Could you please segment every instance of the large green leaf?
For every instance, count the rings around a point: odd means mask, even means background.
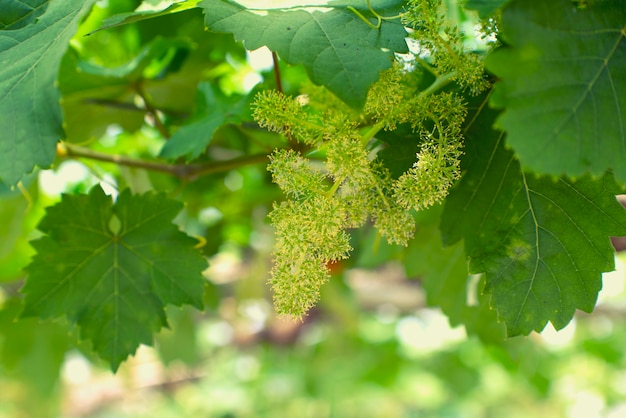
[[[303,64],[313,82],[325,86],[350,106],[363,106],[369,86],[378,79],[379,72],[391,66],[393,52],[408,52],[405,38],[407,34],[399,19],[382,21],[379,29],[374,29],[366,24],[357,14],[347,8],[345,2],[333,4],[331,8],[307,7],[292,7],[288,9],[251,10],[232,0],[204,0],[201,4],[205,11],[205,22],[210,30],[233,33],[236,39],[243,41],[246,48],[252,50],[265,46],[278,53],[281,58],[292,64]],[[385,1],[371,1],[378,13],[386,15],[396,12],[400,1]],[[353,1],[354,7],[362,10],[366,1]]]
[[[193,247],[195,241],[178,230],[170,221],[182,209],[179,203],[154,194],[132,195],[127,191],[123,192],[114,204],[97,186],[87,195],[64,195],[61,203],[49,208],[38,228],[47,235],[32,243],[38,252],[28,269],[29,276],[23,289],[25,296],[24,316],[38,316],[42,318],[65,316],[80,327],[81,337],[92,341],[94,349],[101,357],[109,361],[113,370],[141,344],[151,344],[154,333],[167,325],[164,309],[166,304],[202,306],[203,280],[201,273],[207,263]]]
[[[495,51],[486,61],[487,68],[499,77],[492,104],[506,109],[497,122],[498,127],[506,131],[508,144],[515,149],[523,166],[540,173],[577,176],[587,173],[600,176],[607,168],[612,169],[619,181],[626,182],[626,75],[626,8],[621,0],[609,0],[590,2],[589,8],[582,10],[576,9],[569,0],[519,0],[511,3],[503,12],[501,36],[508,46]]]
[[[609,173],[599,178],[582,177],[576,181],[537,176],[522,172],[514,154],[504,146],[504,134],[490,129],[496,116],[495,112],[483,108],[468,131],[463,179],[447,198],[442,219],[442,230],[444,242],[451,244],[463,238],[472,273],[485,273],[485,292],[492,294],[491,303],[506,326],[508,336],[527,334],[533,330],[540,331],[550,320],[558,330],[568,324],[576,309],[592,312],[602,283],[601,273],[614,269],[614,252],[608,236],[626,235],[626,212],[616,200],[615,194],[620,192]]]
[[[54,159],[56,142],[62,137],[62,118],[59,103],[59,93],[55,85],[59,64],[82,12],[90,6],[92,0],[57,0],[38,4],[37,8],[45,8],[45,12],[26,25],[13,30],[15,26],[9,25],[0,31],[0,133],[0,180],[8,184],[15,184],[24,173],[30,172],[36,165],[43,167],[49,166]]]

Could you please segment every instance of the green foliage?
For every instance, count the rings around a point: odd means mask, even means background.
[[[38,228],[47,235],[33,242],[37,254],[28,268],[29,277],[23,289],[25,296],[23,316],[39,316],[43,318],[67,316],[71,323],[78,323],[82,338],[91,340],[95,351],[110,363],[113,370],[142,343],[150,344],[154,334],[167,324],[164,309],[166,304],[180,305],[189,304],[201,309],[203,282],[200,272],[206,263],[192,247],[192,241],[171,224],[171,220],[181,208],[180,204],[157,195],[132,195],[127,191],[121,194],[115,203],[97,186],[88,195],[78,196],[65,195],[60,203],[49,208]]]
[[[626,169],[624,165],[626,137],[626,100],[623,92],[626,87],[626,80],[621,76],[626,70],[625,9],[621,1],[598,1],[585,10],[575,9],[569,0],[545,1],[514,1],[503,11],[501,36],[507,46],[493,53],[487,61],[487,65],[501,80],[496,86],[491,104],[505,109],[496,125],[507,132],[507,141],[516,152],[523,166],[540,173],[578,177],[588,172],[597,176],[611,168],[620,182],[626,181]]]
[[[626,213],[614,197],[624,190],[625,32],[623,6],[615,0],[581,2],[555,1],[332,0],[293,3],[222,0],[167,2],[112,0],[108,2],[9,0],[0,15],[0,242],[0,367],[25,381],[38,363],[48,362],[40,393],[52,390],[63,352],[77,345],[64,331],[69,323],[114,370],[140,346],[157,342],[163,361],[176,366],[177,357],[191,368],[205,360],[205,324],[228,321],[238,344],[267,340],[267,361],[281,360],[271,338],[311,351],[293,355],[303,368],[320,363],[319,375],[361,380],[362,385],[415,382],[403,373],[440,373],[460,398],[488,379],[473,367],[490,354],[468,342],[464,353],[440,353],[426,370],[406,365],[418,355],[391,337],[416,323],[417,295],[407,309],[397,299],[371,307],[360,299],[358,283],[343,279],[342,268],[398,265],[415,283],[400,279],[406,298],[423,291],[425,303],[444,312],[452,323],[501,350],[502,338],[539,331],[550,321],[558,330],[570,323],[577,310],[593,311],[602,285],[602,274],[615,268],[610,236],[626,235]],[[271,327],[275,319],[261,308],[272,294],[276,313],[301,317],[307,326],[282,334]],[[613,364],[624,364],[613,341],[586,344],[584,350]],[[348,333],[321,346],[308,332],[322,322]],[[343,386],[313,378],[300,393],[324,397]],[[255,336],[241,336],[237,316],[256,311]],[[442,389],[431,416],[458,415]],[[246,50],[271,49],[271,64],[259,70]],[[547,394],[546,377],[535,371],[525,384]],[[397,406],[398,416],[423,412],[412,399]],[[341,361],[354,365],[357,350],[367,369],[341,371]],[[473,32],[482,26],[497,38],[488,41]],[[499,359],[500,368],[512,371],[517,359]],[[365,310],[372,308],[392,314],[388,322]],[[115,201],[105,195],[103,187],[119,191]],[[384,295],[395,284],[380,277]],[[25,345],[22,354],[8,342],[13,339]],[[362,331],[363,323],[376,323],[377,331]],[[205,276],[216,285],[205,294]],[[320,361],[325,353],[337,358],[331,363]],[[67,179],[52,188],[50,178]],[[513,338],[511,347],[529,342]],[[35,324],[36,319],[65,319]],[[210,306],[204,314],[190,309]],[[386,365],[393,373],[379,377]],[[350,409],[340,401],[337,412]]]
[[[71,339],[68,335],[66,327],[59,323],[42,323],[34,318],[17,321],[21,308],[19,299],[15,298],[7,301],[0,315],[0,327],[3,344],[0,345],[0,349],[2,361],[1,365],[3,374],[17,375],[26,380],[30,386],[38,396],[45,395],[53,390],[56,384],[56,378],[66,352],[71,345]]]
[[[467,0],[464,5],[468,9],[472,10],[476,10],[479,14],[481,18],[487,18],[509,1],[510,0]]]
[[[483,105],[468,128],[465,175],[446,201],[446,209],[443,215],[442,228],[445,243],[451,244],[463,238],[470,261],[469,273],[486,273],[485,291],[492,294],[492,304],[507,327],[507,335],[512,336],[542,330],[549,319],[557,329],[565,327],[572,319],[575,309],[591,312],[596,302],[597,294],[602,287],[601,273],[614,269],[613,249],[607,237],[626,235],[626,222],[624,210],[613,196],[620,191],[610,174],[594,180],[588,176],[574,181],[563,178],[557,179],[522,172],[513,152],[505,149],[503,132],[491,129],[495,112],[486,109]]]
[[[36,318],[31,318],[18,320],[21,308],[21,302],[19,298],[11,298],[3,303],[3,308],[0,312],[0,368],[3,378],[24,382],[24,394],[10,401],[23,414],[32,416],[39,415],[53,416],[57,408],[54,401],[54,396],[58,391],[58,376],[67,351],[72,347],[73,337],[69,335],[66,324],[58,323],[42,322]],[[6,388],[1,398],[3,404],[8,404],[4,398],[6,394]],[[18,416],[7,413],[3,410],[4,416]]]
[[[133,23],[148,19],[151,19],[162,16],[166,16],[195,8],[201,0],[184,0],[172,4],[161,10],[148,10],[123,13],[117,14],[103,21],[98,30],[103,30],[119,26]]]
[[[348,104],[359,107],[364,104],[368,87],[376,81],[381,71],[390,67],[393,52],[408,52],[404,39],[406,31],[398,20],[384,20],[378,30],[371,29],[356,13],[338,5],[328,11],[310,7],[291,7],[287,10],[281,9],[250,9],[230,0],[203,0],[201,5],[205,10],[207,27],[213,31],[233,33],[237,39],[243,41],[245,47],[251,50],[266,46],[280,55],[286,62],[304,65],[312,82],[325,86]],[[378,11],[385,14],[398,8],[386,8]],[[398,6],[399,1],[392,5]],[[363,66],[364,61],[369,65]]]
[[[28,203],[23,197],[19,190],[11,191],[0,183],[0,196],[2,203],[0,206],[0,219],[3,219],[7,227],[0,230],[0,281],[5,281],[10,282],[17,276],[19,276],[23,268],[28,264],[29,260],[33,253],[29,243],[29,234],[36,226],[40,208],[29,208]]]
[[[196,107],[194,115],[189,119],[188,123],[180,127],[169,139],[161,151],[160,155],[165,158],[173,160],[182,157],[186,157],[191,160],[197,158],[206,148],[218,128],[228,123],[241,123],[248,108],[249,104],[245,97],[233,96],[227,97],[208,83],[199,83],[196,99]]]
[[[420,226],[406,251],[403,263],[409,276],[421,278],[427,297],[428,305],[439,307],[449,318],[451,325],[456,326],[462,324],[466,327],[468,334],[476,335],[482,340],[489,343],[497,343],[503,340],[504,326],[497,323],[495,311],[490,309],[488,297],[477,288],[471,289],[471,286],[483,285],[482,281],[476,284],[468,274],[465,251],[460,242],[444,247],[441,238],[441,233],[438,227],[441,211],[441,205],[428,211],[421,212],[417,221]],[[471,301],[468,293],[476,295],[476,300]]]
[[[3,22],[2,35],[0,39],[0,112],[3,116],[0,120],[0,132],[3,132],[3,139],[0,143],[0,180],[7,184],[15,184],[23,174],[30,172],[35,166],[48,167],[54,159],[56,142],[62,138],[62,117],[58,103],[60,95],[55,85],[60,62],[69,40],[76,30],[76,24],[92,2],[87,0],[72,1],[61,0],[52,2],[43,2],[32,9],[25,7],[21,11],[16,2],[10,2],[17,7],[10,7],[9,21]]]
[[[28,3],[16,2],[12,2],[7,4],[3,4],[3,14],[0,23],[0,29],[7,30],[16,30],[34,22],[43,13],[44,13],[48,5],[48,0],[35,0]]]

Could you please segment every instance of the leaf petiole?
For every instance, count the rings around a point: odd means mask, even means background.
[[[383,20],[387,20],[398,19],[401,15],[390,16],[388,17],[382,16],[377,12],[373,8],[371,4],[370,0],[366,0],[367,5],[369,10],[374,16],[377,20],[377,24],[375,25],[370,22],[362,13],[352,6],[347,6],[347,9],[351,11],[356,14],[359,18],[371,28],[376,30],[380,29]]]

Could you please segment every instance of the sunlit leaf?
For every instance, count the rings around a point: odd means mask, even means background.
[[[210,142],[217,129],[227,123],[239,123],[248,108],[246,99],[239,96],[227,97],[209,83],[203,82],[198,87],[195,114],[188,123],[180,127],[165,144],[161,152],[161,156],[168,159],[176,159],[182,157],[193,159],[199,156],[205,149]]]

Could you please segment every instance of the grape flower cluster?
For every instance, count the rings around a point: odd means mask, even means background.
[[[318,302],[321,285],[330,279],[329,264],[347,258],[351,250],[349,230],[370,222],[390,244],[407,245],[415,230],[415,222],[411,210],[422,210],[443,201],[460,174],[460,158],[462,154],[462,125],[467,112],[460,95],[443,90],[443,86],[452,82],[476,94],[486,87],[479,61],[461,51],[459,31],[442,20],[442,14],[432,12],[442,2],[434,0],[411,0],[409,9],[402,17],[405,24],[414,29],[413,34],[428,51],[430,62],[416,52],[412,65],[407,65],[406,59],[398,59],[371,88],[364,108],[359,111],[349,108],[322,87],[309,85],[302,88],[307,100],[290,97],[278,91],[264,91],[258,94],[253,105],[253,116],[260,126],[284,135],[291,146],[273,151],[268,167],[274,181],[286,194],[287,200],[275,204],[270,219],[275,229],[274,265],[270,277],[277,313],[300,317]],[[400,125],[409,125],[416,138],[415,163],[399,176],[394,177],[377,154],[376,134],[385,130],[394,131]],[[430,87],[419,89],[419,79],[423,69],[434,74],[435,80]]]

